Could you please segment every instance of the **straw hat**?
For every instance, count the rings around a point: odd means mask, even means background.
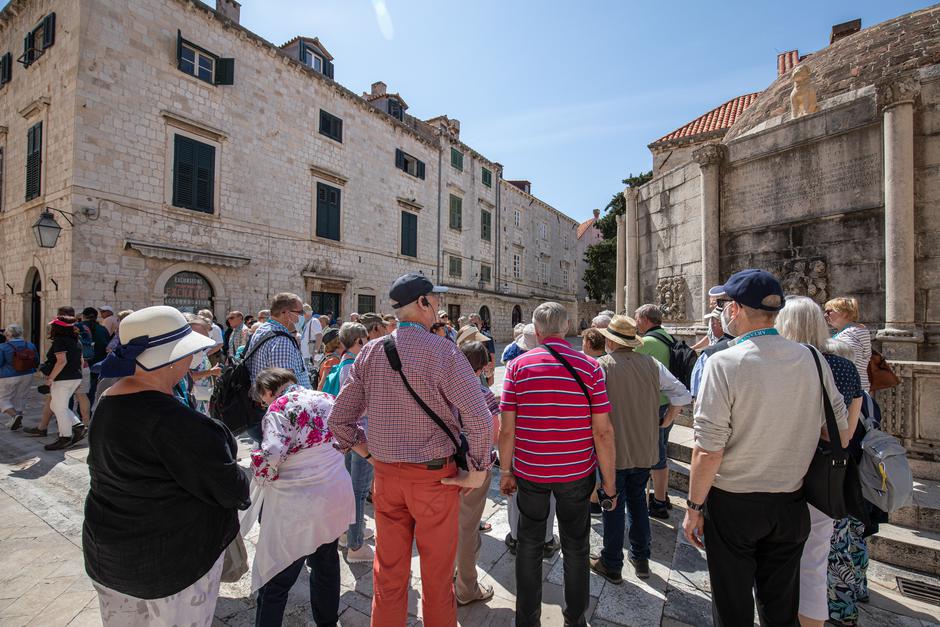
[[[609,325],[605,328],[597,330],[608,339],[623,346],[631,348],[636,348],[642,345],[642,340],[637,337],[636,324],[635,320],[625,315],[615,315],[611,320]]]
[[[538,344],[534,324],[530,323],[525,325],[522,334],[515,342],[518,347],[524,351],[533,350]]]
[[[121,348],[126,347],[134,340],[136,345],[143,346],[143,338],[146,338],[146,348],[134,357],[136,364],[147,370],[154,370],[206,349],[212,348],[216,343],[212,338],[193,332],[185,317],[175,308],[167,306],[152,306],[134,312],[121,321],[118,332]]]
[[[481,333],[475,325],[465,325],[459,332],[455,343],[459,346],[467,342],[488,342],[490,338]]]

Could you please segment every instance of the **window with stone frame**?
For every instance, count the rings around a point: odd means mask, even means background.
[[[450,195],[449,214],[449,228],[459,231],[462,230],[462,199],[459,197],[452,194]]]
[[[0,59],[0,87],[11,81],[12,73],[12,58],[11,53],[7,52]]]
[[[327,112],[321,109],[320,112],[319,133],[342,144],[343,123],[342,119]]]
[[[316,226],[316,236],[337,241],[340,240],[341,194],[341,190],[323,183],[317,183]]]
[[[488,169],[486,167],[482,167],[481,179],[484,186],[488,187],[492,187],[492,172]]]
[[[448,273],[450,277],[458,279],[462,277],[462,258],[458,256],[454,255],[449,255],[448,260]]]
[[[42,169],[42,157],[43,123],[39,122],[28,129],[27,136],[26,167],[26,179],[25,200],[29,201],[41,195]]]
[[[183,38],[181,33],[178,29],[177,52],[177,66],[180,71],[212,85],[232,85],[234,81],[234,58],[221,58],[196,44]]]
[[[521,226],[521,212],[517,209],[515,210],[514,211],[514,224],[517,228]]]
[[[177,133],[174,137],[174,163],[173,167],[172,204],[177,207],[208,213],[214,213],[215,175],[215,147]]]
[[[409,211],[401,211],[401,240],[400,251],[403,256],[417,257],[417,215]]]
[[[357,310],[360,314],[370,312],[376,312],[376,299],[375,295],[362,294],[358,294],[357,299]]]
[[[512,270],[514,279],[520,279],[522,272],[522,258],[520,253],[513,253],[512,258]]]
[[[458,170],[463,171],[463,161],[464,157],[463,153],[456,149],[457,148],[451,147],[451,165]]]
[[[421,161],[409,154],[399,149],[396,149],[395,158],[397,168],[417,178],[425,180],[425,164]]]
[[[34,29],[26,34],[24,41],[24,51],[22,56],[17,60],[26,68],[41,57],[47,49],[54,45],[55,41],[55,26],[56,16],[54,12],[46,15]]]
[[[539,224],[538,230],[539,234],[539,238],[544,240],[548,238],[547,231],[548,231],[547,226],[544,222],[540,223]]]
[[[548,280],[548,270],[547,263],[541,258],[538,263],[538,278],[539,282],[543,284],[547,284]]]
[[[485,209],[481,209],[481,239],[485,241],[492,241],[492,213]]]
[[[562,265],[562,277],[563,287],[568,288],[570,287],[569,278],[569,269],[567,265]]]
[[[455,326],[461,315],[461,306],[458,304],[448,304],[447,309],[449,319]]]
[[[492,279],[492,267],[486,264],[481,264],[480,275],[480,281],[483,283],[490,283]]]

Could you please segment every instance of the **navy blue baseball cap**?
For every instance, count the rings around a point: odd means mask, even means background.
[[[402,276],[395,280],[389,293],[391,300],[394,301],[393,308],[397,309],[405,306],[415,301],[419,298],[429,293],[443,293],[448,291],[447,287],[436,286],[420,272],[418,273],[409,273]]]
[[[755,309],[774,312],[780,311],[784,304],[784,293],[780,283],[771,273],[758,269],[747,269],[733,274],[723,285],[710,289],[708,295],[719,298],[724,297],[745,306]]]

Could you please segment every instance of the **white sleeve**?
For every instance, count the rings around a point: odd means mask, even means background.
[[[659,371],[660,390],[669,400],[669,404],[673,406],[684,406],[692,403],[692,397],[687,388],[673,375],[669,371],[662,363],[654,359]]]

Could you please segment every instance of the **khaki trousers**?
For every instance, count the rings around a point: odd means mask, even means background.
[[[469,493],[460,497],[459,523],[456,562],[457,575],[455,590],[457,598],[463,601],[470,601],[478,596],[479,590],[476,564],[481,544],[479,526],[486,503],[486,499],[490,488],[491,473],[488,471],[483,484]]]

